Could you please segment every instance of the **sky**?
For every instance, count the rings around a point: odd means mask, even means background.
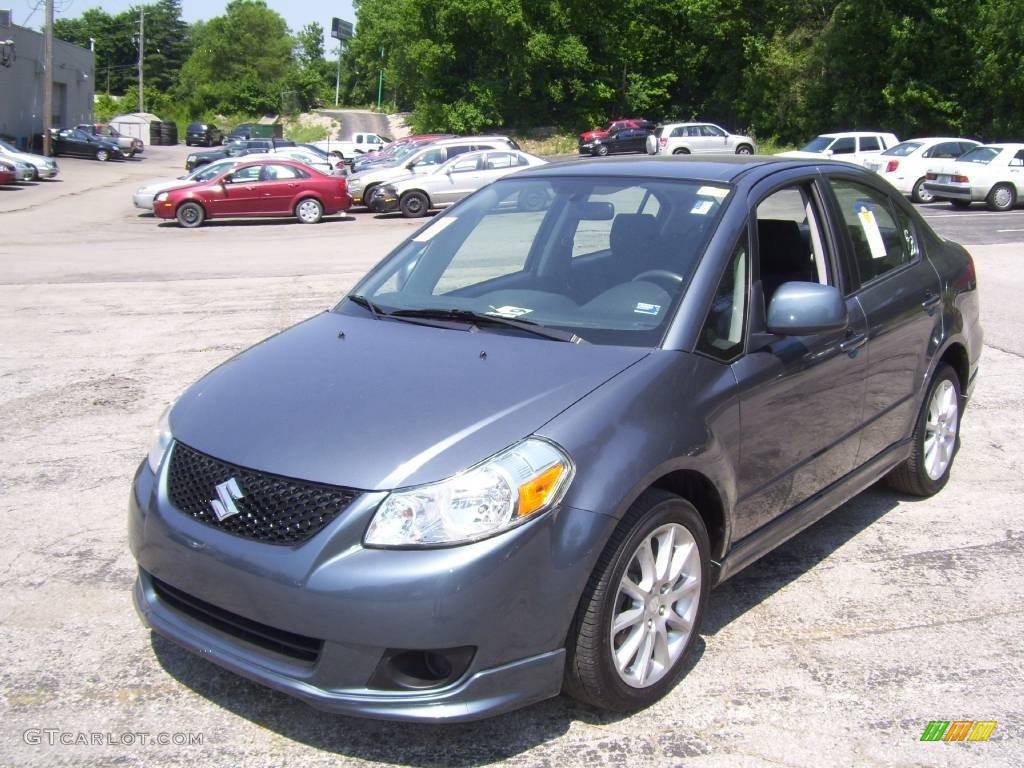
[[[331,20],[335,15],[354,24],[357,20],[350,0],[266,0],[266,5],[283,16],[292,32],[296,32],[306,24],[315,21],[323,26],[326,34],[325,50],[329,59],[337,44],[330,37]],[[116,14],[135,6],[147,4],[138,0],[54,0],[55,18],[77,18],[86,10],[97,7],[111,14]],[[8,0],[0,5],[12,8],[15,24],[39,30],[43,22],[44,10],[43,0]],[[223,14],[227,0],[181,0],[183,18],[189,22],[208,19]]]

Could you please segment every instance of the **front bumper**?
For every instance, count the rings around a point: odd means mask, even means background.
[[[365,549],[360,543],[369,520],[385,493],[367,493],[317,535],[297,546],[277,546],[250,541],[206,526],[170,506],[165,479],[157,480],[144,461],[137,474],[129,502],[129,542],[140,569],[133,598],[141,618],[152,630],[236,673],[330,711],[366,717],[427,722],[473,720],[515,709],[559,694],[563,678],[565,637],[587,578],[615,521],[599,514],[562,506],[505,534],[463,546],[428,550]],[[373,683],[389,652],[472,647],[472,659],[457,678],[436,686],[404,689]],[[154,579],[244,622],[322,642],[314,660],[301,660],[273,651],[179,609],[160,596]]]
[[[133,203],[135,207],[151,212],[153,211],[153,209],[155,194],[151,193],[144,193],[136,192],[133,196]]]
[[[371,199],[368,202],[368,207],[373,211],[377,213],[387,213],[399,210],[399,196],[378,187],[374,192]]]

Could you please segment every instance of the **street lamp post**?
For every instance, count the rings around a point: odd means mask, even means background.
[[[381,46],[380,53],[380,59],[381,59],[379,72],[377,105],[378,111],[381,109],[382,97],[383,68],[384,64],[384,48]]]

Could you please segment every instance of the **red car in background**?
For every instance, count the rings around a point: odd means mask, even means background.
[[[14,184],[17,180],[17,174],[15,166],[6,162],[0,161],[0,185]]]
[[[589,142],[596,138],[606,138],[611,130],[615,128],[640,128],[650,130],[654,128],[654,124],[645,119],[639,118],[633,118],[629,119],[622,119],[611,121],[603,128],[599,128],[584,132],[579,135],[579,143],[581,144]]]
[[[299,162],[272,158],[237,165],[209,181],[162,192],[155,197],[153,209],[156,216],[166,219],[176,219],[185,228],[199,227],[207,218],[293,216],[306,224],[318,223],[324,215],[332,215],[348,209],[352,202],[344,177],[326,175]]]

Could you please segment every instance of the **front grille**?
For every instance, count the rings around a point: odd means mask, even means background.
[[[176,508],[203,523],[224,532],[268,544],[291,545],[302,543],[320,531],[350,505],[360,494],[356,490],[297,480],[243,468],[211,457],[179,442],[174,445],[168,471],[169,498]],[[213,501],[219,501],[217,486],[234,478],[241,495],[232,494],[231,500],[238,512],[221,520],[215,515]]]
[[[225,633],[257,646],[303,662],[316,663],[324,641],[272,627],[246,618],[212,605],[155,578],[151,577],[154,590],[159,598],[170,607],[190,617]]]

